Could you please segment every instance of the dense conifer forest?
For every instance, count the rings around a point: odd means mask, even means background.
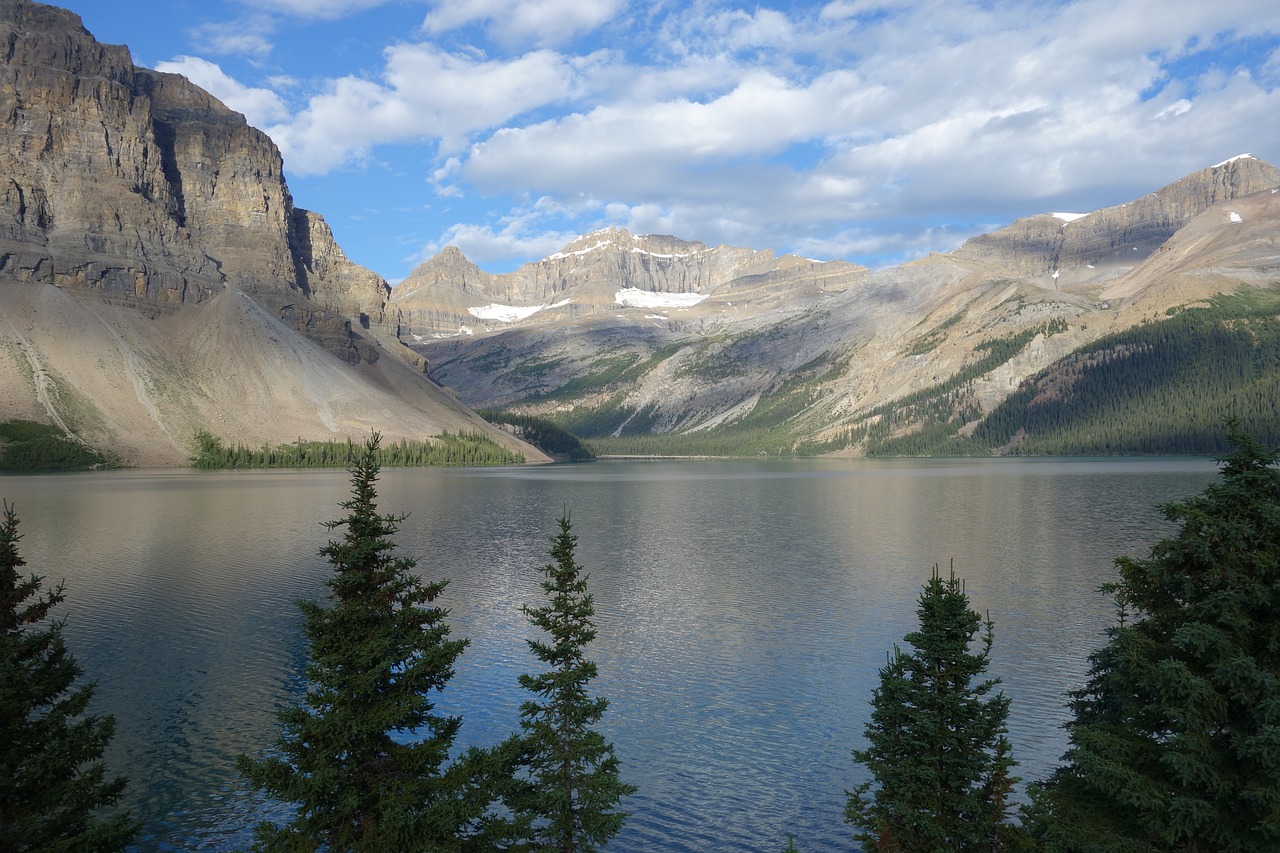
[[[218,437],[202,431],[196,435],[196,451],[191,460],[193,467],[201,469],[236,468],[346,468],[357,460],[363,446],[349,439],[344,442],[298,440],[290,444],[250,448],[242,444],[227,446]],[[518,464],[524,461],[523,457],[500,446],[485,436],[475,433],[445,433],[426,441],[398,441],[376,448],[378,464],[388,466],[483,466]]]
[[[111,457],[68,437],[55,427],[26,420],[16,419],[0,423],[0,471],[21,472],[116,467],[120,464]]]

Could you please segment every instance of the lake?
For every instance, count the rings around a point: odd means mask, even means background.
[[[871,694],[888,651],[916,626],[915,599],[935,563],[964,577],[973,606],[996,623],[992,666],[1012,701],[1010,728],[1019,774],[1027,781],[1045,777],[1063,751],[1066,692],[1082,684],[1089,655],[1114,617],[1113,605],[1096,587],[1113,579],[1116,555],[1145,556],[1152,543],[1173,531],[1155,505],[1199,492],[1216,474],[1212,461],[1185,459],[608,461],[587,465],[489,469],[387,469],[379,482],[380,510],[410,514],[397,538],[399,554],[415,557],[424,578],[451,580],[443,599],[454,635],[471,640],[438,707],[462,715],[464,744],[491,744],[518,728],[519,673],[537,671],[524,640],[532,635],[519,607],[539,603],[538,573],[561,512],[569,510],[596,605],[599,636],[589,650],[601,673],[593,686],[612,702],[603,725],[637,794],[625,803],[632,816],[610,851],[779,851],[792,832],[801,851],[856,850],[843,816],[845,792],[866,778],[849,753],[862,745]],[[329,538],[320,522],[340,517],[350,478],[342,471],[126,471],[0,478],[0,495],[16,504],[27,570],[67,584],[66,637],[87,677],[99,680],[94,710],[115,714],[119,726],[108,756],[113,771],[129,775],[128,803],[145,822],[137,851],[225,850],[248,845],[252,822],[283,811],[244,790],[234,770],[234,756],[269,749],[277,734],[273,711],[298,697],[306,651],[295,600],[323,596],[330,567],[317,553]]]

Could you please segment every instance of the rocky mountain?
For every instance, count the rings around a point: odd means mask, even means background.
[[[1280,169],[1243,154],[1191,175],[1130,203],[1085,214],[1040,214],[970,241],[956,251],[873,273],[849,264],[828,264],[613,231],[585,236],[552,257],[505,276],[486,276],[453,249],[426,263],[391,296],[406,321],[404,341],[430,360],[431,375],[471,405],[545,415],[586,436],[645,437],[627,444],[631,449],[695,452],[867,452],[886,439],[943,424],[953,433],[970,432],[1027,380],[1101,336],[1160,319],[1173,309],[1246,288],[1277,288]]]
[[[570,322],[628,309],[650,319],[676,311],[682,321],[715,327],[736,313],[734,301],[757,313],[772,310],[792,313],[803,310],[832,289],[841,289],[867,272],[865,268],[844,262],[820,263],[790,256],[776,257],[773,252],[721,246],[716,248],[663,235],[633,235],[624,229],[610,228],[577,238],[559,252],[539,262],[528,263],[511,274],[491,275],[476,268],[453,246],[416,268],[392,293],[391,304],[399,313],[400,332],[406,343],[488,333],[520,326]]]
[[[344,256],[321,216],[295,207],[283,177],[281,155],[268,137],[185,78],[134,66],[126,47],[99,44],[71,12],[24,0],[0,0],[0,42],[4,47],[0,103],[0,419],[27,417],[58,424],[76,436],[141,464],[182,462],[197,428],[249,443],[358,435],[376,427],[391,437],[421,438],[444,431],[480,430],[537,458],[537,452],[486,425],[422,375],[422,359],[399,344],[386,281]]]

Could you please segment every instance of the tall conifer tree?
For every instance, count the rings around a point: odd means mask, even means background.
[[[1075,696],[1066,762],[1035,793],[1035,831],[1049,851],[1196,851],[1222,853],[1280,850],[1280,471],[1276,468],[1279,450],[1267,450],[1229,421],[1228,434],[1236,449],[1221,460],[1220,478],[1194,498],[1164,506],[1164,515],[1181,526],[1175,535],[1156,544],[1147,559],[1118,559],[1120,581],[1103,588],[1115,595],[1120,617],[1106,644],[1092,656],[1089,681]]]
[[[376,504],[378,434],[372,435],[352,469],[352,497],[341,505],[349,515],[326,525],[345,534],[320,550],[334,566],[327,603],[300,602],[311,658],[305,672],[309,684],[305,702],[278,713],[282,731],[277,753],[254,761],[241,755],[239,769],[254,786],[299,807],[293,820],[281,828],[266,823],[257,827],[258,849],[272,851],[314,850],[376,852],[471,850],[478,846],[473,834],[490,799],[466,760],[448,761],[461,719],[436,714],[429,694],[444,688],[467,641],[450,639],[445,610],[433,604],[448,582],[425,583],[411,572],[417,561],[395,556],[392,538],[404,517],[379,514]]]
[[[919,629],[903,638],[914,650],[906,654],[896,647],[880,674],[880,686],[874,691],[872,717],[866,728],[867,749],[853,751],[854,760],[865,765],[874,777],[850,793],[846,816],[866,850],[903,852],[948,851],[959,853],[1020,849],[1021,829],[1008,823],[1014,764],[1005,731],[1010,700],[995,690],[999,679],[976,680],[985,674],[993,636],[992,622],[971,609],[961,581],[952,573],[944,580],[936,569],[918,599]]]
[[[589,696],[587,686],[597,675],[597,665],[585,657],[585,648],[595,637],[593,597],[587,592],[587,579],[575,558],[576,538],[567,513],[559,520],[560,532],[551,538],[551,562],[542,568],[546,605],[524,609],[532,625],[549,635],[546,641],[529,640],[534,656],[549,668],[538,676],[521,675],[520,684],[536,696],[522,705],[522,744],[530,783],[523,798],[513,801],[518,820],[530,829],[531,843],[522,849],[551,853],[592,853],[622,829],[627,814],[617,808],[621,798],[635,792],[634,787],[619,780],[619,763],[611,746],[596,728],[608,705],[606,698]]]
[[[123,850],[138,828],[127,812],[103,817],[98,810],[116,804],[126,784],[124,777],[108,779],[101,756],[114,731],[114,718],[86,714],[95,684],[73,685],[82,672],[66,646],[60,622],[46,622],[53,608],[64,600],[63,586],[41,594],[42,577],[18,575],[25,562],[18,553],[18,520],[14,508],[5,502],[0,527],[0,850],[12,853],[31,851],[102,853]]]

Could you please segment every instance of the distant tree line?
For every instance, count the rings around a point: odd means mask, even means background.
[[[304,441],[300,438],[293,443],[251,448],[241,444],[225,445],[220,438],[203,431],[195,435],[196,450],[191,459],[192,466],[201,469],[240,468],[341,468],[353,465],[364,451],[363,445],[348,439],[344,441]],[[424,441],[398,440],[376,448],[378,464],[388,466],[484,466],[519,464],[525,460],[522,456],[501,446],[481,433],[443,433]]]
[[[577,436],[547,418],[515,412],[505,412],[498,410],[486,409],[476,411],[484,419],[496,425],[508,425],[515,428],[515,434],[554,458],[572,462],[592,461],[596,457]]]
[[[118,467],[118,461],[66,435],[56,427],[27,420],[15,419],[0,423],[0,470],[13,472]]]

